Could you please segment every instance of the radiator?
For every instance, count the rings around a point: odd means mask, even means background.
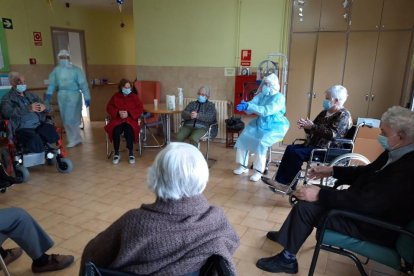
[[[217,112],[218,134],[216,138],[221,139],[225,139],[226,137],[226,130],[225,119],[229,118],[228,112],[228,108],[229,102],[225,100],[208,100],[216,105],[215,106]],[[174,133],[177,133],[179,129],[182,118],[180,113],[178,114],[174,114],[173,120],[174,126]],[[184,98],[184,108],[189,103],[196,100],[197,99],[191,98]]]

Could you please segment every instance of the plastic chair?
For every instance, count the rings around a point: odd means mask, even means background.
[[[407,274],[411,274],[413,270],[414,256],[414,219],[406,226],[400,226],[370,217],[352,212],[340,210],[331,210],[328,214],[321,229],[320,228],[311,264],[308,275],[312,276],[314,273],[320,250],[324,250],[348,257],[354,261],[361,275],[368,275],[363,268],[363,264],[360,260],[354,253],[358,254],[367,258],[366,264],[370,259]],[[386,229],[399,233],[397,241],[393,248],[388,247],[371,242],[360,240],[350,236],[327,229],[326,228],[327,221],[338,216],[372,224],[379,228]],[[403,260],[404,266],[401,265],[401,260]]]

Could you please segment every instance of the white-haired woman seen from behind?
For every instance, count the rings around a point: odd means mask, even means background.
[[[232,255],[239,244],[239,238],[221,209],[210,205],[202,193],[208,181],[209,171],[207,164],[203,156],[197,148],[185,143],[171,143],[159,153],[148,171],[148,186],[156,195],[156,201],[151,204],[143,204],[140,208],[129,211],[87,244],[83,252],[81,270],[85,262],[90,261],[101,267],[142,275],[198,275],[200,269],[209,257],[214,254],[222,256],[228,263],[235,276],[235,269],[232,263]]]
[[[273,179],[263,177],[262,181],[280,191],[287,192],[290,184],[300,170],[303,162],[309,160],[312,150],[316,148],[326,148],[329,142],[336,138],[343,138],[346,134],[352,125],[352,120],[350,112],[343,106],[349,94],[346,88],[340,85],[335,85],[328,88],[325,92],[325,98],[322,105],[323,109],[317,116],[314,121],[302,118],[297,121],[298,127],[304,129],[306,136],[306,140],[304,144],[295,144],[287,146],[276,174]]]

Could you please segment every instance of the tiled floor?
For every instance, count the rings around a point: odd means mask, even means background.
[[[97,122],[86,126],[83,145],[69,150],[70,158],[74,164],[74,171],[69,174],[59,174],[53,166],[39,166],[30,169],[30,179],[26,184],[15,185],[4,194],[0,194],[0,207],[18,206],[24,208],[32,214],[55,241],[55,245],[49,252],[75,255],[76,263],[69,268],[59,272],[50,273],[44,275],[78,275],[80,258],[83,248],[88,241],[129,209],[138,207],[143,203],[150,203],[154,201],[154,195],[146,188],[146,170],[159,150],[155,149],[146,149],[135,165],[128,164],[126,156],[121,154],[121,163],[116,166],[106,159],[103,123]],[[228,218],[241,238],[241,244],[234,256],[234,260],[237,265],[238,275],[252,276],[257,275],[275,275],[263,272],[254,266],[258,258],[272,255],[280,251],[281,246],[265,238],[266,231],[279,229],[290,209],[287,198],[272,193],[262,184],[249,182],[247,175],[241,176],[233,175],[235,151],[220,143],[213,143],[210,156],[219,160],[211,167],[209,183],[204,193],[211,203],[224,209]],[[315,275],[359,275],[353,264],[344,257],[322,252],[319,259]],[[315,241],[311,235],[298,255],[300,268],[298,275],[307,275]],[[32,275],[30,268],[31,260],[26,254],[8,267],[13,275]],[[373,264],[370,275],[396,274],[392,270]],[[7,240],[4,247],[13,246],[13,242]]]

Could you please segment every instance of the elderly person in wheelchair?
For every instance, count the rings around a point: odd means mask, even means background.
[[[129,152],[129,157],[128,161],[131,165],[135,163],[135,158],[133,150],[133,143],[138,140],[139,136],[140,128],[138,121],[143,112],[143,105],[137,94],[132,92],[133,87],[130,81],[126,79],[121,79],[118,85],[118,92],[112,96],[107,105],[107,112],[109,115],[109,123],[104,128],[108,135],[110,141],[113,142],[114,152],[112,163],[114,164],[118,164],[120,160],[120,150],[119,152],[121,136],[123,134],[127,144],[127,148]]]
[[[269,185],[275,191],[285,193],[296,187],[288,187],[301,169],[303,162],[309,160],[313,150],[319,148],[326,148],[329,143],[334,139],[344,137],[352,125],[352,120],[350,112],[343,106],[348,96],[347,89],[340,85],[334,85],[326,90],[325,94],[325,98],[323,102],[323,111],[318,114],[314,121],[301,118],[297,123],[300,128],[304,129],[306,136],[306,140],[304,144],[293,144],[287,146],[278,169],[273,180],[263,176],[262,181]]]
[[[207,86],[201,86],[198,91],[197,96],[198,96],[196,101],[193,101],[188,104],[182,113],[183,124],[176,136],[176,140],[181,142],[188,138],[191,144],[197,147],[200,139],[209,131],[210,125],[216,123],[216,113],[215,104],[209,101],[210,95],[210,88]],[[218,128],[212,128],[212,133],[210,133],[211,138],[217,135]]]
[[[230,275],[235,275],[235,269],[232,263],[232,256],[239,244],[239,239],[235,231],[226,218],[222,210],[210,205],[202,193],[208,183],[209,171],[206,160],[198,149],[191,145],[184,143],[173,142],[158,154],[148,172],[148,187],[156,194],[156,201],[151,204],[143,204],[140,208],[131,210],[126,213],[105,230],[87,244],[82,255],[81,270],[86,262],[92,261],[98,267],[142,275],[199,275],[198,271],[212,254],[221,255],[228,263],[233,273]]]
[[[245,128],[235,144],[236,152],[236,161],[240,166],[233,171],[234,174],[239,175],[248,172],[248,161],[250,153],[255,153],[255,158],[253,165],[254,172],[250,177],[250,181],[254,182],[259,181],[265,169],[266,163],[266,155],[267,151],[273,144],[282,140],[289,128],[289,121],[285,116],[286,108],[284,95],[280,93],[280,86],[278,77],[274,74],[271,74],[264,78],[258,90],[259,93],[249,102],[242,101],[237,107],[237,111],[243,111],[248,114],[254,114],[258,116],[251,120]]]
[[[378,139],[385,151],[374,161],[369,165],[353,167],[332,167],[322,166],[314,167],[309,173],[309,177],[318,178],[332,176],[342,182],[351,186],[345,190],[338,190],[333,188],[310,185],[300,187],[293,193],[299,200],[289,214],[279,231],[272,231],[267,234],[268,238],[279,243],[284,247],[283,251],[274,256],[260,259],[256,264],[260,269],[271,272],[297,273],[298,265],[295,257],[300,248],[311,233],[314,227],[320,228],[328,212],[333,209],[352,211],[373,217],[398,225],[407,226],[414,218],[414,181],[412,172],[414,161],[414,113],[406,108],[395,106],[389,109],[382,115],[380,128],[382,132]],[[357,221],[339,216],[331,219],[326,223],[326,228],[363,241],[371,241],[377,244],[389,247],[394,247],[398,233],[389,230],[385,230],[366,221]]]
[[[25,152],[36,153],[45,152],[45,144],[53,148],[59,140],[59,136],[54,125],[47,122],[46,116],[50,111],[49,107],[46,107],[42,100],[36,95],[29,92],[26,85],[24,76],[22,74],[15,72],[11,72],[9,75],[9,79],[12,86],[11,90],[2,98],[1,105],[1,113],[4,118],[10,120],[12,131],[15,135],[17,140],[24,148]]]

